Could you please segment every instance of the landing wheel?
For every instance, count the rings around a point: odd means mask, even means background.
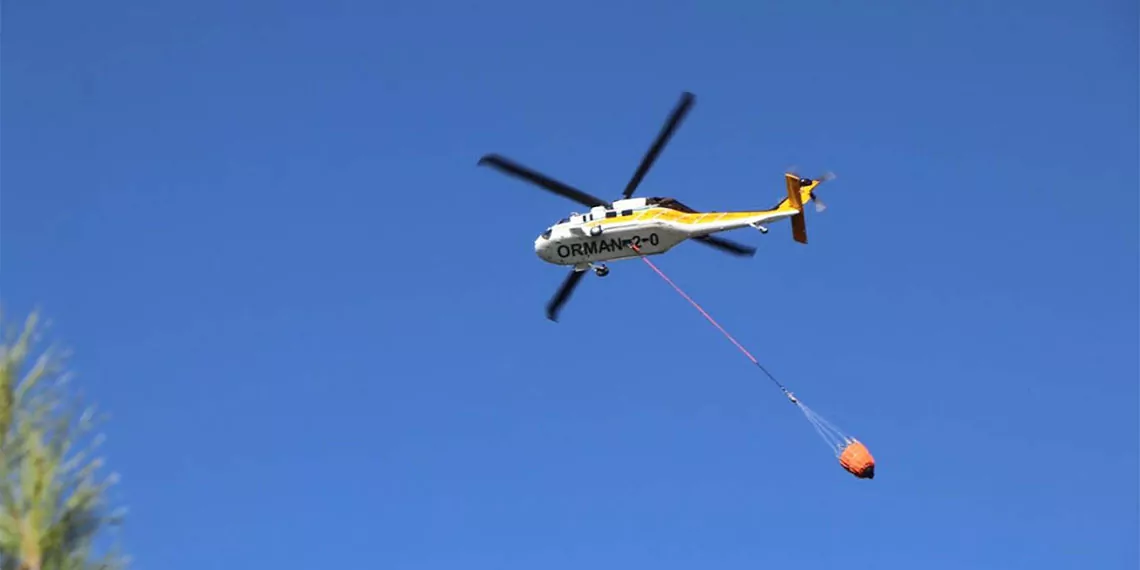
[[[596,225],[592,227],[591,227],[589,231],[590,235],[594,237],[596,237],[600,235],[601,234],[603,230],[602,230],[601,226]]]
[[[609,271],[608,267],[604,265],[599,265],[594,267],[595,274],[599,277],[604,277],[608,275]]]

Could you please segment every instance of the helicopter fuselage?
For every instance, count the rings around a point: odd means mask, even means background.
[[[647,205],[645,199],[618,200],[610,207],[596,207],[586,214],[574,214],[547,229],[534,242],[536,254],[543,260],[553,264],[583,267],[593,264],[645,255],[656,255],[666,252],[687,239],[719,232],[747,227],[767,231],[762,224],[793,216],[798,210],[778,208],[773,210],[732,212],[691,212],[665,207]]]

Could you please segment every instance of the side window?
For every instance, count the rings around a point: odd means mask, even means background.
[[[606,218],[612,218],[617,216],[617,212],[613,211],[608,211],[604,214]]]
[[[628,216],[632,215],[632,210],[623,210],[621,213],[622,216]]]

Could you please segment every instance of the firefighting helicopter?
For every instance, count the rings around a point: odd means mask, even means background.
[[[529,182],[588,207],[585,213],[574,212],[543,231],[534,242],[536,254],[543,260],[556,265],[571,266],[571,270],[546,306],[547,319],[554,321],[588,269],[593,269],[597,276],[604,277],[610,272],[605,262],[664,253],[686,240],[693,240],[736,256],[752,257],[756,249],[712,234],[751,226],[765,235],[769,230],[765,225],[787,218],[791,219],[793,240],[807,244],[804,204],[811,201],[819,212],[826,208],[813,192],[819,184],[833,177],[829,174],[817,179],[804,178],[793,172],[785,172],[787,196],[774,207],[764,210],[717,212],[699,212],[670,197],[632,198],[634,192],[695,102],[693,93],[684,92],[618,200],[607,201],[538,172],[496,153],[484,155],[478,162]]]

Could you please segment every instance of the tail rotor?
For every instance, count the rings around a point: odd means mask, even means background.
[[[827,205],[816,194],[814,190],[813,190],[810,197],[815,206],[816,213],[821,213],[827,209]],[[816,180],[821,183],[835,179],[837,177],[833,172],[827,171]]]

